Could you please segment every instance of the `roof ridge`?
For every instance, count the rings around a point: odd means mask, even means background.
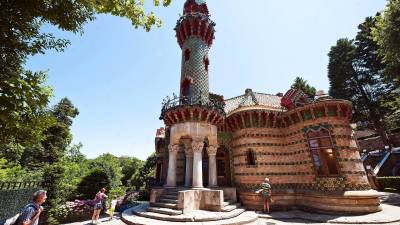
[[[244,96],[245,94],[237,96],[231,98],[225,99],[225,101],[230,100],[231,100]]]
[[[278,97],[279,97],[279,96],[272,94],[265,93],[257,92],[252,92],[258,94],[273,96]],[[281,97],[280,96],[280,98],[281,98]]]

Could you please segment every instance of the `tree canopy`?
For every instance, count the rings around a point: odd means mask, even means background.
[[[376,25],[373,30],[372,34],[379,47],[378,50],[379,54],[383,57],[383,60],[387,66],[385,70],[385,78],[393,82],[400,88],[400,0],[389,0],[383,12],[383,14],[378,16]]]
[[[161,20],[152,12],[146,12],[144,1],[122,0],[87,0],[77,1],[73,0],[53,1],[42,0],[24,1],[5,0],[0,2],[0,42],[2,46],[0,50],[0,74],[2,78],[0,84],[0,145],[30,146],[40,141],[45,137],[43,133],[53,122],[46,112],[49,101],[52,96],[52,89],[46,84],[46,71],[33,72],[23,68],[28,57],[50,50],[63,51],[70,41],[58,38],[53,34],[44,32],[42,28],[45,24],[54,26],[61,30],[76,33],[83,33],[83,25],[89,21],[94,20],[97,13],[110,14],[130,19],[135,28],[142,27],[148,32],[153,26],[161,26]],[[167,7],[172,0],[163,0],[162,4]],[[156,0],[152,2],[156,7],[161,4],[160,0]]]
[[[369,121],[373,127],[381,136],[386,145],[389,141],[385,131],[387,127],[385,119],[389,112],[388,108],[383,103],[393,100],[388,98],[393,89],[393,84],[384,82],[383,73],[385,66],[382,62],[381,58],[377,53],[377,45],[372,38],[372,29],[376,22],[376,18],[372,17],[368,17],[363,23],[358,26],[359,30],[355,40],[343,39],[339,39],[334,47],[332,47],[329,53],[328,77],[330,82],[330,95],[336,98],[346,99],[352,101],[354,109],[354,120],[359,121]]]
[[[310,97],[314,97],[316,94],[316,88],[308,84],[307,80],[304,79],[300,77],[296,77],[293,84],[292,84],[291,88],[295,88],[296,89],[301,90]]]

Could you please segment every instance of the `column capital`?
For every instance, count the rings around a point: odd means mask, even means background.
[[[168,149],[170,153],[177,153],[179,150],[179,145],[174,145],[170,144],[169,146],[168,144]]]
[[[192,145],[192,151],[195,152],[202,151],[204,146],[204,142],[202,141],[197,141],[193,140]]]
[[[187,146],[189,147],[185,147],[185,153],[186,157],[193,157],[193,150],[191,146]]]
[[[216,155],[218,147],[216,146],[212,146],[212,145],[208,147],[207,150],[208,155]]]

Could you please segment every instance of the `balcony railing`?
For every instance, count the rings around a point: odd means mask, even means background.
[[[162,108],[160,118],[161,121],[164,117],[166,112],[174,108],[184,106],[198,106],[209,109],[210,110],[215,110],[221,114],[225,116],[226,115],[224,109],[225,104],[224,101],[212,98],[207,98],[195,97],[187,96],[181,97],[177,96],[174,94],[172,98],[168,97],[165,98],[162,103]]]

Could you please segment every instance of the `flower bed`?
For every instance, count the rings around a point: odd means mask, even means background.
[[[85,220],[89,220],[91,218],[93,209],[93,201],[91,200],[76,200],[72,202],[67,202],[63,205],[57,210],[57,216],[58,220],[62,223],[68,223]]]

